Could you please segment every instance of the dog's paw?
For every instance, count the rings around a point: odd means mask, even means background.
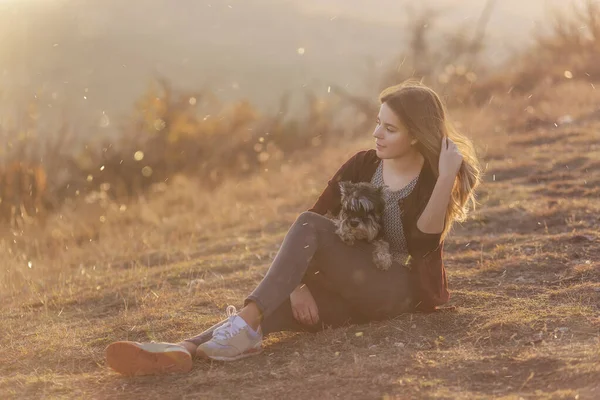
[[[389,245],[386,241],[380,240],[375,240],[373,243],[375,247],[373,254],[373,261],[376,267],[381,270],[386,271],[390,268],[393,262],[392,256],[389,249]]]
[[[392,257],[389,255],[374,254],[374,258],[373,261],[376,267],[381,270],[385,271],[389,270],[392,264]]]

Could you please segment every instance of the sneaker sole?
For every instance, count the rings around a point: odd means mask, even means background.
[[[197,350],[196,356],[201,358],[219,361],[234,361],[260,354],[263,352],[263,348],[259,344],[259,347],[252,348],[245,352],[236,356],[231,357],[221,356],[215,356],[209,355],[205,353],[201,350]]]
[[[115,371],[123,375],[130,376],[136,376],[175,373],[182,373],[189,372],[192,368],[193,362],[191,356],[181,351],[155,352],[150,352],[131,342],[116,342],[109,345],[106,349],[106,355],[107,365]]]

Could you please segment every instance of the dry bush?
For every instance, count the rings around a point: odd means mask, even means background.
[[[548,87],[567,79],[581,80],[594,83],[600,79],[600,4],[592,0],[587,0],[582,6],[572,5],[571,13],[555,10],[544,30],[539,30],[534,33],[535,44],[525,51],[517,54],[499,70],[474,84],[471,91],[471,98],[477,105],[487,101],[493,96],[508,94],[522,95],[542,86]]]
[[[479,76],[486,73],[487,69],[480,56],[485,48],[485,30],[493,9],[495,1],[488,0],[485,5],[478,21],[475,25],[464,25],[453,27],[451,31],[445,32],[436,27],[444,11],[439,8],[434,9],[425,8],[418,11],[408,8],[406,30],[410,39],[406,48],[402,50],[385,73],[380,83],[380,89],[399,83],[408,79],[419,79],[439,91],[442,95],[451,94],[446,100],[458,105],[469,95],[468,91],[472,84],[476,82]]]
[[[47,178],[44,170],[40,165],[28,164],[16,161],[0,169],[0,222],[7,223],[11,226],[20,226],[27,218],[38,216],[45,211],[44,199],[46,195],[47,183]]]
[[[83,161],[79,162],[77,168],[82,184],[71,187],[71,191],[101,191],[116,199],[134,199],[153,184],[166,182],[177,173],[195,177],[207,187],[213,188],[228,178],[247,176],[261,170],[280,166],[292,153],[319,146],[332,139],[336,140],[345,135],[353,136],[358,131],[353,124],[339,117],[343,113],[344,103],[333,95],[328,99],[320,98],[310,93],[306,94],[307,112],[305,116],[288,117],[288,96],[282,96],[278,112],[273,115],[264,115],[246,99],[228,104],[222,104],[213,93],[207,91],[193,92],[176,90],[166,80],[160,79],[137,103],[133,116],[123,129],[117,141],[111,143],[107,139],[95,144],[88,144]]]
[[[571,14],[566,14],[556,11],[553,16],[550,34],[537,33],[536,38],[537,48],[534,56],[527,61],[537,61],[533,66],[539,68],[544,73],[555,79],[560,79],[565,76],[565,70],[570,71],[572,77],[595,81],[600,79],[600,2],[588,0],[580,7],[573,5]]]
[[[176,90],[165,79],[158,79],[139,100],[127,122],[122,126],[116,139],[98,135],[84,144],[75,140],[75,134],[65,126],[58,132],[41,132],[32,113],[20,125],[27,133],[24,137],[14,141],[6,140],[8,144],[0,160],[0,178],[5,184],[2,207],[2,219],[14,227],[17,219],[44,213],[57,209],[68,199],[80,197],[88,200],[108,197],[119,203],[133,201],[155,184],[163,184],[178,173],[196,178],[207,188],[212,189],[232,177],[244,177],[269,168],[278,168],[287,162],[292,154],[346,138],[351,138],[364,131],[366,118],[351,110],[351,104],[342,97],[331,94],[325,98],[306,92],[306,115],[289,117],[288,112],[289,95],[282,97],[279,109],[274,115],[263,115],[247,99],[224,105],[212,92]],[[4,130],[5,138],[18,137],[13,130]],[[33,199],[21,200],[28,196]]]
[[[66,152],[73,147],[73,137],[65,126],[55,132],[50,133],[40,132],[37,122],[36,106],[33,102],[27,107],[27,112],[22,118],[17,129],[6,124],[0,126],[0,225],[16,228],[21,228],[26,224],[33,223],[37,220],[44,221],[46,214],[56,203],[55,189],[64,185],[66,176],[63,171],[67,166],[68,159]],[[45,139],[40,138],[45,135]]]

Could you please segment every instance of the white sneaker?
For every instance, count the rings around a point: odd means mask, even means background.
[[[222,361],[232,361],[258,354],[262,351],[262,334],[259,327],[258,332],[253,330],[241,317],[237,316],[237,311],[235,307],[230,305],[226,311],[229,320],[214,330],[212,339],[198,346],[196,354],[198,357]]]
[[[170,343],[160,343],[154,342],[146,343],[142,343],[127,341],[113,342],[107,347],[105,353],[108,366],[117,372],[127,376],[133,376],[157,374],[177,372],[189,372],[192,368],[192,358],[190,353],[183,347]]]

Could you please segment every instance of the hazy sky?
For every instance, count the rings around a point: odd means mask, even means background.
[[[350,15],[356,18],[394,23],[402,21],[402,16],[407,5],[416,4],[416,1],[398,0],[308,0],[298,1],[286,0],[289,2],[295,4],[300,8],[308,11],[315,12]],[[497,13],[503,16],[512,16],[519,19],[536,19],[543,15],[546,9],[563,5],[570,2],[563,0],[497,0],[495,6]],[[467,17],[477,17],[488,0],[432,0],[422,2],[434,7],[453,9]]]
[[[324,93],[330,84],[343,85],[355,93],[370,93],[374,71],[368,65],[377,65],[398,55],[403,49],[406,37],[407,7],[416,4],[445,9],[438,22],[441,29],[451,30],[458,24],[474,24],[485,4],[483,0],[440,0],[434,1],[368,0],[0,0],[0,95],[5,109],[21,106],[33,98],[51,114],[62,108],[91,126],[105,115],[116,116],[126,114],[154,76],[162,75],[179,87],[197,89],[207,86],[226,99],[249,97],[261,107],[275,104],[285,89],[299,94],[307,86]],[[489,25],[491,49],[486,56],[492,61],[500,60],[508,47],[524,45],[529,39],[534,22],[542,20],[547,7],[565,2],[538,0],[498,0]]]

